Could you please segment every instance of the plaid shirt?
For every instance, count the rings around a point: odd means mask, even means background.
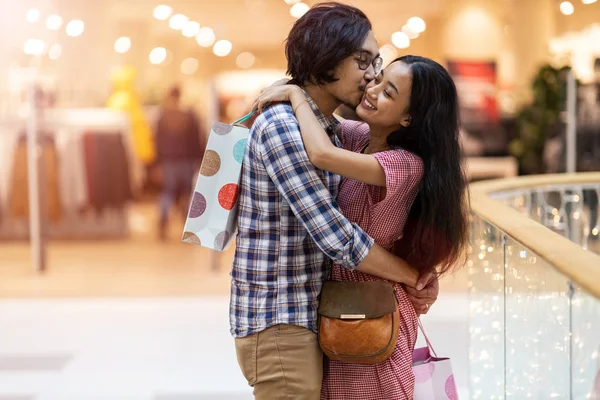
[[[303,144],[298,122],[289,104],[278,104],[265,110],[256,120],[251,130],[243,163],[243,170],[240,187],[238,230],[232,273],[230,312],[231,334],[235,337],[249,336],[277,324],[293,324],[317,332],[317,320],[318,298],[332,261],[352,270],[365,258],[374,242],[358,225],[350,223],[339,211],[336,199],[341,177],[332,173],[316,169],[309,159]],[[333,133],[339,124],[334,118],[327,119],[307,95],[308,101],[324,129],[329,132],[332,142],[340,148],[341,144]]]

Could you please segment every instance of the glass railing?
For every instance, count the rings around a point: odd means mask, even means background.
[[[515,179],[508,183],[497,182],[473,185],[471,246],[469,261],[470,313],[470,352],[469,357],[471,399],[600,399],[600,363],[600,264],[598,232],[598,196],[600,192],[600,174],[588,174],[589,181],[570,183],[566,176],[544,177],[537,186],[535,178]]]

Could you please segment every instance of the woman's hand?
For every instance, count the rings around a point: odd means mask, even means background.
[[[291,102],[293,107],[298,101],[306,101],[303,92],[298,86],[285,84],[286,85],[277,85],[279,81],[274,84],[274,85],[262,90],[259,96],[252,105],[252,110],[258,109],[260,113],[268,104],[278,102]]]
[[[417,289],[405,285],[405,291],[415,310],[419,314],[427,314],[431,306],[436,302],[439,292],[439,283],[437,275],[435,272],[430,272],[420,276],[417,283]]]

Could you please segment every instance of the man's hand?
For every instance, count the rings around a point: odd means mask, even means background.
[[[420,276],[416,286],[417,288],[421,288],[421,290],[405,285],[405,290],[417,314],[427,314],[431,306],[437,299],[439,291],[439,283],[437,275],[435,272],[430,272]]]

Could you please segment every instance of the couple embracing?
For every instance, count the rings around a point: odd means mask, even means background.
[[[239,365],[257,399],[413,399],[412,353],[417,337],[418,315],[426,313],[438,294],[438,277],[461,263],[467,239],[467,183],[461,167],[456,86],[444,68],[432,60],[416,56],[399,57],[384,69],[369,19],[357,8],[337,3],[322,3],[312,8],[292,27],[285,46],[291,83],[273,86],[263,91],[254,106],[261,111],[250,130],[240,187],[238,232],[232,272],[230,319]],[[398,340],[389,358],[372,366],[324,358],[318,342],[317,313],[321,291],[326,280],[355,282],[384,281],[392,284],[400,315]],[[332,115],[341,104],[350,105],[364,122],[342,121]]]

